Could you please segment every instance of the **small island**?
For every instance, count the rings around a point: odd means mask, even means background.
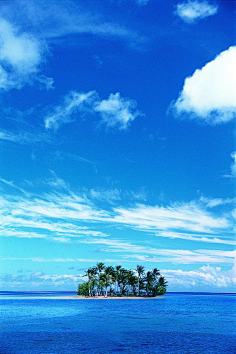
[[[126,298],[153,298],[159,295],[163,295],[166,293],[167,283],[166,279],[161,275],[159,270],[156,268],[150,271],[145,272],[144,266],[138,265],[134,270],[127,270],[120,265],[114,266],[106,266],[101,262],[95,266],[88,269],[84,275],[88,278],[88,281],[78,285],[77,295],[92,298],[121,298],[125,297]]]

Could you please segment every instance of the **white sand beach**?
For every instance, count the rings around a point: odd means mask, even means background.
[[[119,297],[113,297],[95,296],[88,297],[82,296],[61,296],[59,297],[52,297],[55,299],[70,299],[85,300],[83,299],[90,300],[137,300],[154,299],[160,299],[164,297],[125,297],[127,296]]]

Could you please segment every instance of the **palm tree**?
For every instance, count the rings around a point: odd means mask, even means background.
[[[168,283],[164,277],[162,275],[159,279],[159,284],[162,286],[167,286],[167,282]]]
[[[155,284],[152,290],[152,296],[160,295],[164,295],[166,292],[167,282],[163,276],[161,276]]]
[[[128,272],[127,270],[127,275],[128,291],[129,294],[129,287],[131,287],[134,295],[136,295],[136,286],[138,282],[138,277],[136,276],[135,275],[133,270],[129,270]]]
[[[160,276],[160,271],[156,268],[155,267],[152,271],[153,274],[156,280],[158,280],[158,278],[156,277]]]
[[[93,277],[90,283],[91,291],[92,289],[93,294],[90,295],[98,295],[97,294],[98,280],[99,279],[97,279],[94,277]],[[95,294],[94,293],[95,291]]]
[[[107,297],[108,288],[112,282],[112,276],[109,274],[103,273],[102,275],[101,273],[100,279],[103,283],[105,287],[105,297]]]
[[[104,286],[104,281],[101,279],[99,279],[97,287],[98,289],[98,293],[99,295],[102,294],[102,289],[103,289],[105,285]]]
[[[144,273],[144,268],[145,270],[144,266],[138,265],[137,264],[136,270],[138,274],[138,296],[140,296],[140,279],[141,277]]]
[[[148,271],[146,277],[146,295],[155,297],[157,295],[161,295],[165,294],[167,285],[167,282],[164,277],[161,276],[158,278],[159,274],[160,275],[160,271],[155,268],[151,271]]]
[[[158,283],[158,287],[159,293],[160,295],[165,294],[168,282],[166,280],[162,275],[159,279]]]
[[[96,268],[98,272],[99,276],[101,273],[105,268],[105,264],[102,262],[98,262],[96,266]]]
[[[113,266],[107,266],[106,268],[104,263],[100,262],[95,267],[91,267],[85,272],[84,276],[87,276],[88,281],[81,285],[78,289],[79,293],[88,291],[87,292],[90,297],[95,291],[95,295],[100,295],[102,292],[106,298],[108,295],[108,289],[110,289],[110,296],[114,291],[114,283],[116,287],[115,293],[118,295],[118,289],[122,297],[126,291],[129,296],[129,292],[132,292],[136,296],[140,296],[141,289],[146,289],[146,296],[150,296],[154,297],[158,295],[162,295],[165,294],[168,282],[166,280],[162,275],[161,277],[160,271],[156,268],[150,271],[144,272],[144,267],[138,264],[135,270],[128,270],[119,265],[114,268]]]
[[[99,279],[100,277],[100,276],[102,272],[105,268],[105,264],[102,262],[97,262],[96,266],[95,266]],[[97,295],[99,295],[99,291],[101,287],[97,286],[96,296]],[[98,284],[99,286],[99,282],[98,280]]]
[[[83,276],[87,276],[88,278],[89,295],[90,297],[91,295],[91,282],[97,273],[96,268],[94,267],[90,267]]]
[[[125,283],[127,282],[127,270],[123,268],[121,268],[119,272],[118,279],[118,286],[120,286],[120,290],[122,296],[124,292]]]
[[[115,275],[116,289],[116,296],[118,293],[118,280],[120,271],[122,268],[122,266],[121,265],[117,265],[115,268]]]
[[[104,273],[107,274],[114,275],[114,273],[115,271],[113,266],[107,266],[109,267],[105,267]]]
[[[153,288],[154,286],[155,276],[152,271],[148,271],[146,275],[146,279],[145,277],[146,283],[146,296],[150,296],[152,293]]]
[[[109,266],[105,268],[104,273],[104,274],[109,275],[111,276],[110,289],[110,293],[113,292],[113,285],[115,282],[115,271],[113,266]]]

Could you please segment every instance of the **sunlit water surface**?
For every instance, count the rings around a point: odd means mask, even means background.
[[[0,297],[1,332],[0,337],[0,354],[39,354],[47,353],[54,354],[97,353],[101,354],[118,352],[125,353],[185,353],[232,354],[236,353],[236,294],[201,294],[169,293],[159,299],[129,300],[92,300],[56,299],[52,296],[68,294],[42,293],[24,293],[18,294],[1,292]]]

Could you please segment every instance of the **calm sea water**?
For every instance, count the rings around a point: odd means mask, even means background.
[[[160,299],[130,300],[84,300],[56,299],[52,296],[67,295],[67,293],[21,293],[1,292],[0,297],[0,319],[0,354],[42,354],[47,353],[54,354],[97,353],[101,354],[110,353],[180,353],[236,354],[236,294],[202,294],[168,293]]]

